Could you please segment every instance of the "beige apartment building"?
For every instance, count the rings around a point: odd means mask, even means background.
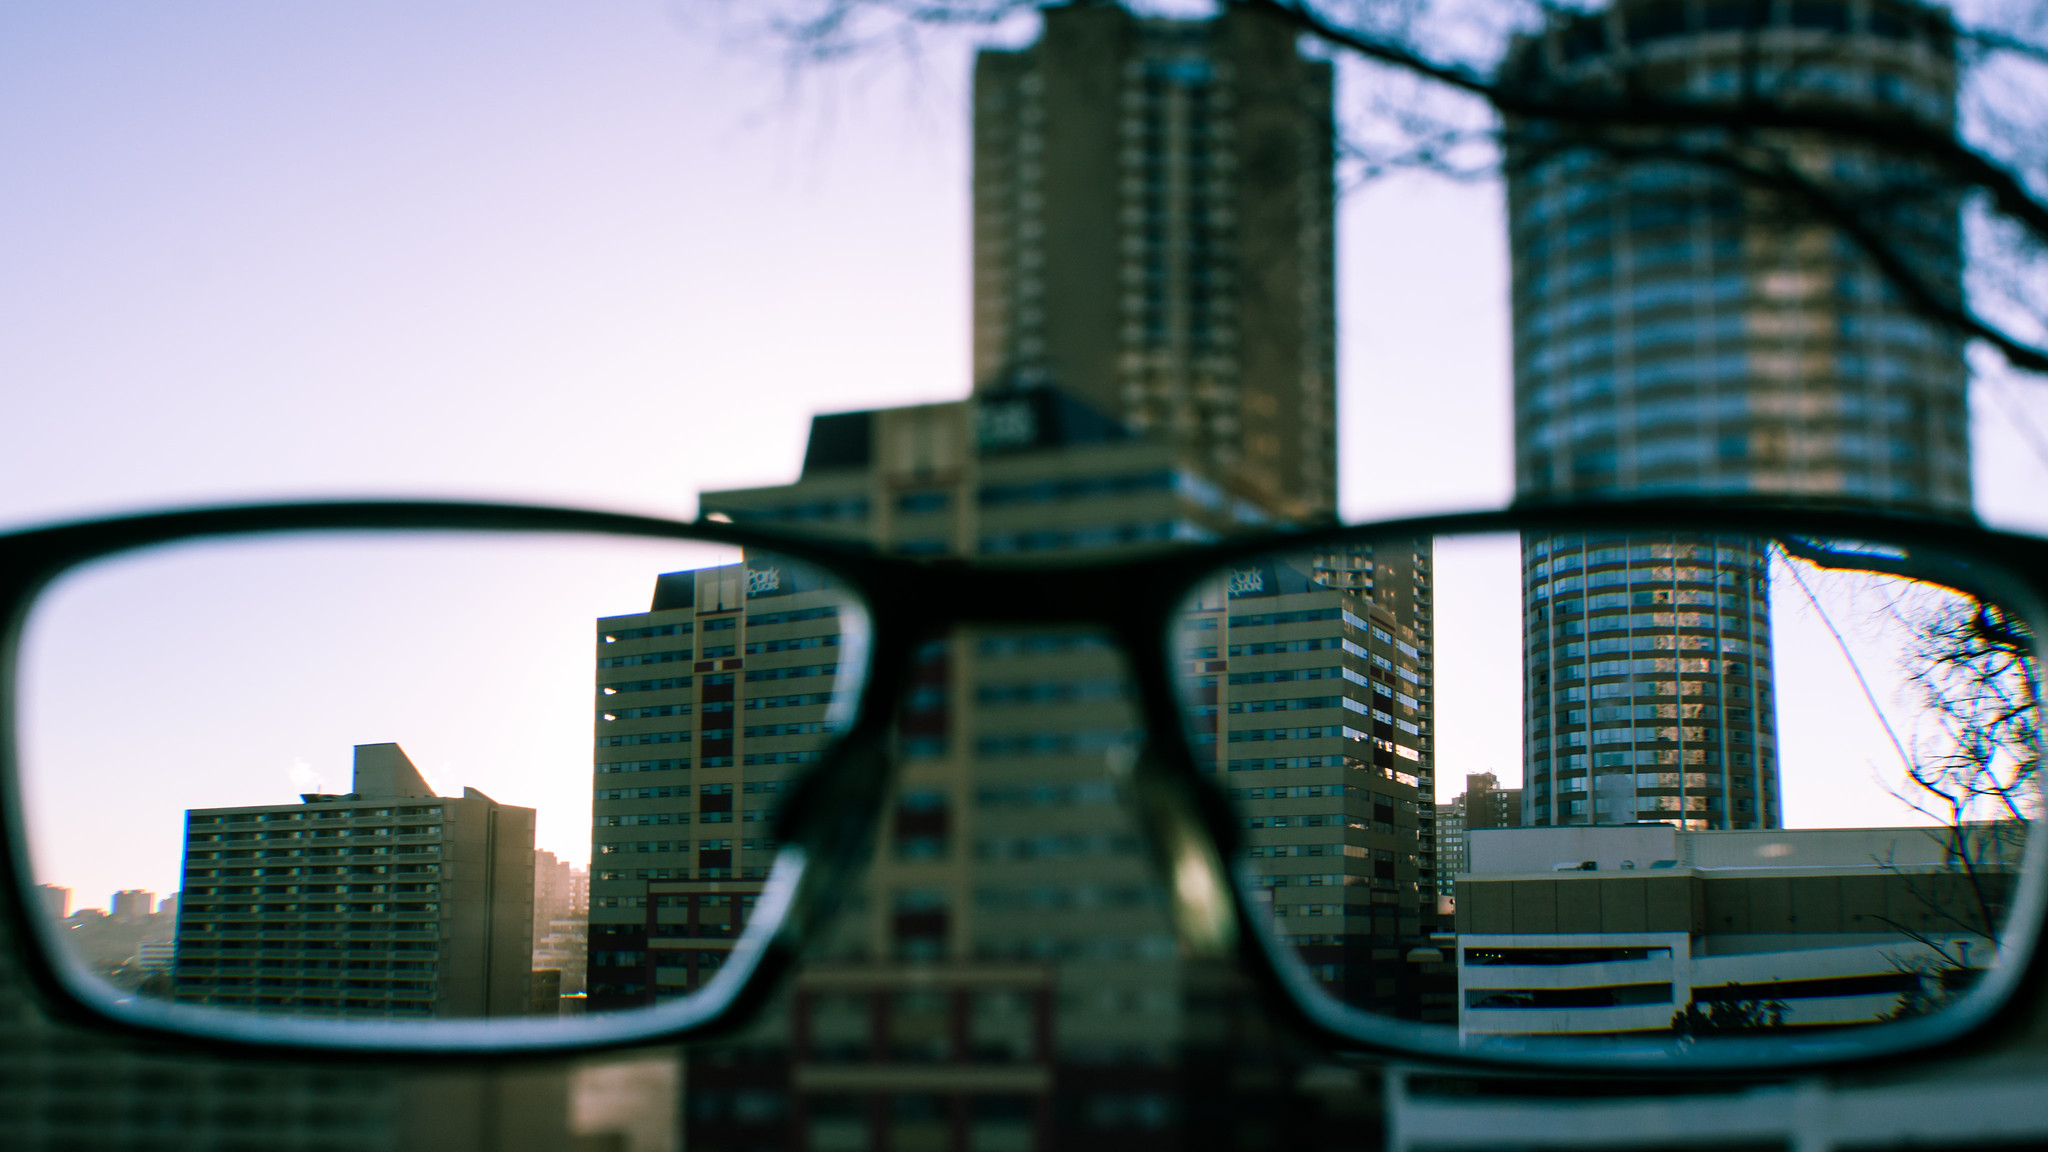
[[[1111,4],[1043,8],[1043,36],[1023,50],[981,52],[974,76],[974,379],[977,392],[1052,384],[1143,433],[1186,445],[1218,475],[1253,489],[1262,505],[1291,518],[1333,514],[1336,502],[1333,135],[1331,66],[1298,53],[1293,26],[1247,6],[1228,6],[1211,20],[1146,19]]]
[[[1226,965],[1180,955],[1154,870],[1113,773],[1140,739],[1122,658],[1105,637],[1083,631],[973,628],[929,648],[899,724],[901,775],[868,883],[869,899],[842,919],[846,934],[805,970],[791,1006],[789,1046],[768,1062],[692,1063],[692,1092],[792,1091],[815,1133],[872,1129],[876,1116],[835,1112],[847,1092],[948,1100],[933,1116],[882,1120],[893,1138],[965,1126],[1044,1147],[1056,1102],[1091,1084],[1134,1099],[1190,1086],[1228,1065],[1229,1037],[1251,1027]],[[1244,812],[1284,928],[1338,994],[1414,1016],[1424,1011],[1420,990],[1398,974],[1402,947],[1434,931],[1432,814],[1424,805],[1433,775],[1428,543],[1396,540],[1359,552],[1275,561],[1252,577],[1220,573],[1215,603],[1191,604],[1175,657],[1188,686],[1197,752]],[[869,541],[898,554],[994,559],[1102,555],[1209,540],[1268,520],[1253,499],[1229,489],[1174,443],[1139,437],[1056,389],[1037,387],[946,404],[816,417],[802,477],[794,485],[704,494],[706,513]],[[779,654],[769,647],[829,621],[787,622],[826,603],[719,598],[758,557],[739,566],[663,576],[661,588],[693,588],[688,612],[658,591],[653,611],[602,620],[599,654],[671,651],[668,667],[692,669],[701,709],[705,617],[733,619],[714,658],[737,721],[696,716],[690,737],[681,713],[623,716],[606,695],[597,731],[698,749],[718,764],[632,770],[649,788],[669,788],[667,842],[682,839],[686,794],[714,836],[772,810],[774,791],[828,740],[829,646]],[[593,893],[593,985],[630,982],[631,965],[596,966],[601,932],[641,964],[634,924],[655,952],[686,959],[657,965],[653,996],[690,987],[689,953],[720,955],[724,938],[684,924],[688,898],[737,896],[742,920],[773,846],[744,837],[734,857],[679,856],[664,877],[609,866],[650,831],[612,831],[622,773],[600,763]],[[599,669],[600,688],[677,680],[637,666]],[[679,708],[690,685],[632,691],[640,705]],[[704,1139],[746,1137],[737,1120],[691,1131]],[[660,795],[630,805],[660,829]],[[1431,1014],[1451,1020],[1448,984]],[[792,684],[782,666],[814,669]]]
[[[599,619],[596,629],[594,812],[588,918],[589,1007],[594,1010],[630,1007],[693,991],[721,968],[761,892],[778,847],[766,819],[789,782],[809,769],[838,725],[840,614],[847,597],[801,566],[758,554],[742,563],[659,575],[648,610]]]
[[[459,1018],[526,1014],[529,1009],[533,937],[534,809],[501,804],[471,787],[458,796],[438,796],[397,743],[356,745],[351,793],[306,795],[297,804],[189,810],[173,987],[177,1002],[256,1011],[391,1018]]]
[[[1111,4],[1046,7],[1038,43],[979,55],[975,71],[973,401],[815,417],[801,477],[793,485],[704,494],[705,513],[859,541],[902,556],[1070,559],[1214,540],[1240,529],[1333,516],[1336,502],[1333,152],[1330,66],[1298,53],[1293,31],[1267,14],[1233,6],[1211,21],[1142,19]],[[1057,1147],[1098,1130],[1200,1131],[1179,1105],[1246,1091],[1235,1064],[1262,1024],[1223,962],[1180,954],[1154,869],[1114,778],[1140,741],[1122,657],[1100,634],[974,628],[928,647],[898,726],[901,773],[863,900],[799,978],[781,1045],[691,1059],[689,1140],[709,1146]],[[1210,768],[1244,805],[1288,824],[1249,833],[1264,844],[1322,849],[1298,875],[1344,876],[1316,906],[1348,909],[1301,929],[1329,939],[1421,929],[1417,891],[1432,882],[1425,797],[1430,766],[1426,549],[1318,568],[1327,590],[1293,593],[1316,620],[1234,624],[1222,607],[1176,657],[1200,704]],[[698,777],[730,791],[739,822],[773,804],[765,788],[796,769],[752,757],[811,755],[829,733],[738,722],[734,774]],[[740,653],[732,707],[821,690],[753,680],[758,656]],[[744,885],[766,860],[742,849],[731,878],[698,872],[643,883]],[[1233,685],[1231,644],[1261,646],[1255,682]],[[609,889],[602,862],[593,884],[593,947]],[[1299,699],[1285,726],[1263,712],[1227,709]],[[1341,986],[1346,943],[1317,962]],[[1417,704],[1408,711],[1374,699],[1380,681]],[[786,1100],[785,1110],[744,1115],[738,1100]],[[622,888],[618,900],[647,899],[653,926],[663,894]],[[613,779],[599,774],[599,812],[611,815]],[[737,613],[749,649],[758,608]],[[1305,676],[1340,668],[1329,690]]]
[[[834,732],[841,595],[790,564],[752,556],[742,564],[661,576],[648,611],[599,620],[590,934],[592,1007],[640,1002],[693,989],[722,963],[758,895],[777,848],[766,821],[788,781],[808,770]],[[915,556],[1098,553],[1208,539],[1263,518],[1254,505],[1223,492],[1172,446],[1141,439],[1054,389],[1037,389],[973,401],[817,417],[799,483],[775,488],[706,493],[702,508],[743,523],[767,523],[876,542],[888,551]],[[901,863],[921,879],[899,924],[909,949],[969,954],[964,873],[973,842],[957,833],[974,795],[965,764],[977,751],[992,757],[1018,734],[961,735],[956,701],[925,717],[905,716],[906,797],[893,819],[913,846]],[[1098,639],[956,643],[925,672],[940,697],[966,688],[984,656],[1075,670],[1086,732],[1130,735],[1114,654]],[[997,716],[1020,716],[1038,732],[1045,702],[1026,693]],[[899,920],[877,910],[878,951],[893,955]],[[942,902],[930,882],[934,869],[956,873]],[[945,787],[912,786],[933,759]],[[1033,764],[1047,753],[1026,748],[1015,753]]]
[[[867,883],[868,901],[841,919],[843,932],[805,972],[790,1008],[789,1039],[774,1067],[810,1143],[863,1131],[885,1146],[967,1132],[972,1140],[1049,1147],[1063,1090],[1071,1096],[1078,1052],[1104,1086],[1135,1096],[1173,1082],[1187,1049],[1220,1044],[1227,1032],[1217,1013],[1202,1011],[1200,991],[1225,979],[1213,963],[1180,957],[1147,855],[1114,783],[1110,765],[1135,752],[1138,735],[1121,658],[1104,636],[1087,631],[972,628],[926,650],[899,726],[901,774]],[[816,524],[823,508],[838,510],[830,528],[905,555],[1012,557],[1102,555],[1212,538],[1264,518],[1256,506],[1233,497],[1176,445],[1143,439],[1056,389],[1036,388],[956,403],[818,418],[800,481],[784,488],[707,494],[703,505],[745,523]],[[693,1095],[744,1085],[763,1070],[692,1062]],[[692,1138],[712,1138],[713,1126],[693,1125]],[[897,1115],[906,1101],[920,1102],[920,1114]]]
[[[1197,740],[1206,745],[1244,826],[1251,867],[1282,934],[1312,971],[1344,1001],[1388,1015],[1449,1021],[1446,990],[1427,989],[1404,955],[1437,931],[1433,676],[1429,598],[1432,558],[1428,539],[1383,540],[1344,554],[1278,556],[1225,573],[1213,591],[1183,617],[1186,671],[1205,705]]]

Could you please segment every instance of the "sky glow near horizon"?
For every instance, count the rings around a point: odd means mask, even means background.
[[[942,41],[923,55],[792,75],[771,45],[707,16],[654,3],[357,5],[345,12],[195,0],[171,10],[91,2],[0,11],[0,145],[10,157],[0,302],[14,320],[0,336],[11,418],[0,422],[0,523],[15,526],[145,507],[337,494],[507,498],[688,516],[699,491],[793,480],[811,413],[958,398],[968,391],[967,44]],[[1340,484],[1347,519],[1502,504],[1511,492],[1507,272],[1500,187],[1402,176],[1351,194],[1340,207]],[[1520,736],[1468,717],[1520,673],[1502,670],[1502,605],[1483,590],[1504,561],[1479,549],[1438,566],[1444,594],[1467,587],[1483,627],[1440,622],[1439,782],[1461,784],[1466,772],[1514,773]],[[1979,509],[1994,523],[2048,530],[2043,467],[2007,425],[2005,401],[1973,406]],[[421,711],[411,732],[327,733],[317,750],[275,749],[262,785],[289,803],[291,760],[345,775],[347,744],[395,738],[442,789],[465,785],[463,746]],[[94,907],[116,888],[176,886],[119,842],[51,877]],[[148,703],[124,677],[119,651],[79,668],[107,685],[108,723]],[[1823,741],[1869,707],[1832,691],[1812,733],[1787,716],[1784,739]],[[1781,604],[1780,658],[1833,644]],[[2016,404],[2048,429],[2048,392],[2022,384]],[[587,741],[588,652],[577,657],[575,711]],[[588,803],[587,752],[572,786]],[[257,803],[209,790],[205,803]]]

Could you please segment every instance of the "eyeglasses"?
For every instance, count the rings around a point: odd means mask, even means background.
[[[1232,964],[1305,1027],[1338,1046],[1455,1060],[1683,1068],[1816,1064],[1901,1053],[1974,1034],[2041,983],[2039,635],[2048,544],[1941,522],[1775,505],[1648,501],[1493,512],[1265,534],[1219,545],[1132,544],[1092,562],[914,558],[743,525],[489,504],[316,504],[182,512],[44,529],[0,539],[0,595],[9,604],[6,905],[46,1002],[96,1025],[217,1045],[372,1053],[531,1053],[703,1035],[748,1017],[832,916],[864,915],[880,980],[981,990],[1095,955],[1133,972]],[[879,901],[846,911],[859,877],[885,874]],[[106,910],[72,911],[74,893],[114,891]]]

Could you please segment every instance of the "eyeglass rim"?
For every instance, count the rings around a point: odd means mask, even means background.
[[[702,518],[694,521],[538,505],[424,500],[303,501],[172,510],[57,525],[0,535],[0,835],[0,909],[38,999],[64,1019],[138,1038],[175,1037],[184,1046],[317,1059],[527,1058],[711,1038],[743,1026],[783,981],[795,961],[801,905],[850,884],[844,867],[819,868],[801,842],[785,845],[731,961],[696,995],[665,1005],[573,1020],[432,1021],[367,1029],[361,1022],[304,1020],[95,997],[61,961],[48,927],[32,913],[15,739],[17,657],[22,624],[41,589],[70,567],[130,550],[182,540],[323,529],[569,532],[717,543],[770,550],[824,568],[870,600],[877,641],[853,727],[806,781],[823,780],[843,761],[876,755],[911,638],[901,618],[947,604],[946,622],[1080,621],[1108,625],[1125,645],[1139,690],[1146,740],[1159,752],[1220,857],[1233,860],[1238,839],[1217,785],[1201,776],[1180,719],[1163,636],[1179,599],[1223,564],[1283,550],[1300,552],[1356,539],[1503,532],[1685,532],[1848,534],[1943,549],[1991,561],[2022,585],[2035,612],[2048,597],[2048,539],[1992,531],[1966,521],[1797,500],[1681,498],[1535,504],[1362,523],[1268,530],[1207,545],[1171,546],[1137,555],[1042,564],[896,557],[844,540]],[[1986,1011],[1943,1014],[1886,1028],[1888,1040],[1709,1056],[1647,1069],[1629,1058],[1544,1041],[1537,1051],[1474,1051],[1448,1046],[1426,1026],[1371,1015],[1331,999],[1251,908],[1242,874],[1228,882],[1241,964],[1269,1002],[1293,1023],[1339,1051],[1458,1065],[1529,1069],[1616,1068],[1654,1075],[1756,1067],[1759,1054],[1777,1069],[1940,1056],[1999,1029],[1999,1020],[2031,1016],[2048,974],[2036,908],[2026,954]],[[956,589],[991,582],[1024,596],[1029,611],[965,611],[967,605],[1016,605],[1018,599]],[[890,764],[869,786],[877,806],[894,771]],[[869,836],[876,831],[872,814],[859,817]]]
[[[1658,1079],[1712,1073],[1764,1074],[1925,1062],[2015,1039],[2048,1005],[2048,952],[2041,939],[2048,922],[2048,837],[2029,836],[2018,890],[2001,939],[2001,963],[1960,1002],[1937,1013],[1870,1031],[1843,1030],[1794,1039],[1716,1039],[1676,1051],[1669,1045],[1628,1046],[1569,1037],[1506,1038],[1483,1046],[1467,1046],[1446,1028],[1374,1014],[1343,1003],[1326,991],[1266,918],[1254,914],[1252,871],[1243,865],[1233,815],[1220,799],[1204,808],[1211,840],[1233,864],[1230,884],[1245,967],[1284,992],[1272,999],[1298,1028],[1333,1048],[1365,1057],[1521,1073],[1595,1072]],[[1204,556],[1206,578],[1213,579],[1217,560],[1252,559],[1280,550],[1296,554],[1366,536],[1376,539],[1514,532],[1526,535],[1662,535],[1827,536],[1927,548],[1982,565],[1976,571],[1951,571],[1956,587],[1994,599],[2026,620],[2036,637],[2048,636],[2048,540],[1987,529],[1977,524],[1928,516],[1774,500],[1723,501],[1688,498],[1529,505],[1492,512],[1454,514],[1324,529],[1293,538],[1228,545]],[[1196,759],[1169,686],[1153,689],[1169,706],[1147,715],[1147,735],[1174,745],[1169,760],[1192,766]],[[1163,669],[1175,658],[1164,653],[1142,667]]]

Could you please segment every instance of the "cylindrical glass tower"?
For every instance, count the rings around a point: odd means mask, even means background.
[[[1630,156],[1580,145],[1541,124],[1512,125],[1508,174],[1513,277],[1518,496],[1528,499],[1723,492],[1773,493],[1963,516],[1970,510],[1966,369],[1956,334],[1914,312],[1865,251],[1806,207],[1675,152],[1737,146],[1705,135],[1613,141],[1656,146]],[[1531,824],[1682,820],[1687,828],[1771,827],[1778,822],[1764,557],[1755,541],[1665,538],[1525,540],[1525,816]],[[1850,109],[1949,129],[1954,118],[1954,37],[1944,14],[1897,0],[1626,0],[1517,42],[1502,75],[1532,94]],[[1954,190],[1899,156],[1813,134],[1764,129],[1743,137],[1744,155],[1786,165],[1866,215],[1898,256],[1941,292],[1960,294],[1959,202]]]
[[[1529,773],[1524,791],[1525,824],[1672,822],[1686,828],[1759,828],[1781,824],[1773,725],[1766,551],[1753,537],[1537,536],[1524,540]]]

